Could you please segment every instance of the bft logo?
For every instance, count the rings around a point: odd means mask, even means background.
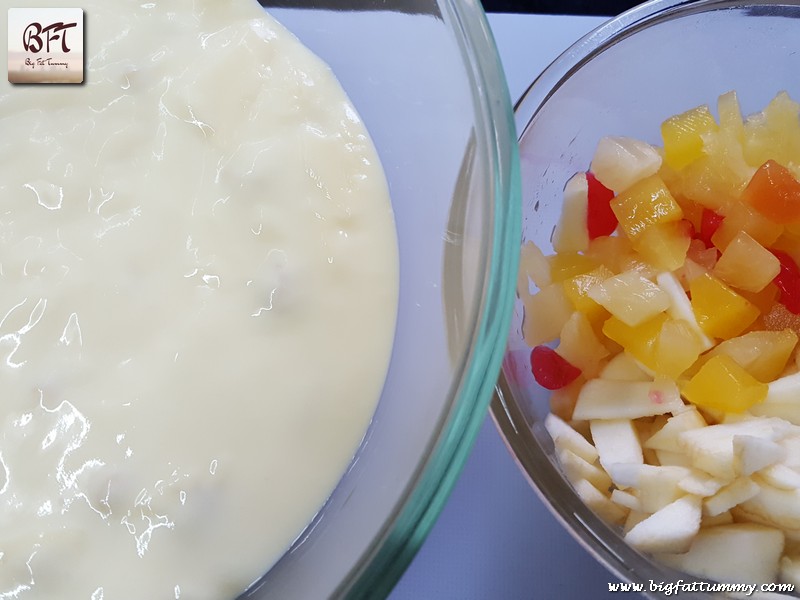
[[[83,79],[83,52],[84,18],[82,8],[9,8],[8,13],[8,80],[12,83],[81,83]]]
[[[50,45],[51,41],[61,40],[61,51],[66,54],[71,51],[67,44],[67,36],[66,34],[68,29],[77,27],[77,23],[66,23],[60,22],[51,24],[43,27],[41,23],[35,22],[28,25],[23,34],[23,46],[26,51],[34,53],[40,53],[46,47],[46,52],[50,52]]]

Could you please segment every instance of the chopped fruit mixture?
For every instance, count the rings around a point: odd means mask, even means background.
[[[553,392],[547,422],[563,471],[580,497],[605,520],[620,526],[628,543],[667,564],[700,577],[749,582],[783,581],[800,587],[800,351],[800,106],[782,91],[763,111],[743,119],[734,91],[718,98],[716,119],[708,105],[694,108],[663,121],[661,147],[621,136],[600,139],[588,172],[575,174],[565,185],[562,215],[553,235],[554,254],[548,257],[530,242],[523,248],[519,294],[524,306],[523,334],[531,349],[531,368],[536,382]],[[732,560],[732,553],[744,547],[760,561]]]

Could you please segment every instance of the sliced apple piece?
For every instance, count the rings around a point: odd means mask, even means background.
[[[637,496],[627,491],[617,489],[613,489],[611,493],[610,499],[614,502],[632,511],[641,511],[641,504]]]
[[[785,458],[786,451],[780,444],[771,440],[749,435],[734,435],[732,439],[734,453],[737,459],[738,469],[739,474],[747,476],[776,463]]]
[[[643,463],[643,457],[642,450],[637,433],[630,419],[615,419],[611,420],[590,420],[590,431],[594,445],[598,452],[600,465],[607,470],[607,465],[615,463]]]
[[[580,172],[574,175],[566,184],[563,195],[563,202],[561,215],[553,236],[553,248],[560,253],[579,252],[587,249],[589,242],[589,237],[587,224],[588,184],[585,173]]]
[[[579,480],[573,484],[574,489],[581,500],[602,519],[607,522],[613,524],[623,524],[629,510],[611,501],[609,497],[605,495],[586,480]]]
[[[692,407],[687,410],[674,415],[669,418],[664,426],[644,443],[644,447],[659,450],[664,450],[674,452],[683,452],[683,447],[680,441],[680,435],[687,431],[704,428],[708,425],[696,408]]]
[[[758,493],[751,498],[739,504],[739,508],[752,520],[783,529],[800,529],[800,489],[788,490],[775,488],[754,475],[753,480],[757,483],[760,489]]]
[[[652,382],[634,382],[597,379],[588,381],[580,391],[573,413],[573,418],[580,420],[605,419],[631,419],[681,411],[684,406],[675,382],[662,378],[658,378]]]
[[[788,432],[791,425],[782,419],[772,418],[757,418],[734,423],[714,425],[699,429],[693,429],[680,434],[679,439],[696,467],[718,478],[730,481],[737,477],[740,469],[739,458],[734,450],[733,439],[735,435],[747,435],[774,441],[781,439]]]
[[[656,462],[647,461],[650,464],[657,464],[663,466],[678,466],[692,468],[693,466],[689,457],[684,452],[675,452],[664,450],[656,450],[644,449],[643,452],[653,452],[656,458]]]
[[[568,480],[574,484],[581,479],[585,479],[599,490],[608,490],[612,485],[612,481],[606,472],[597,466],[588,462],[570,450],[568,449],[560,449],[557,454],[560,464]]]
[[[767,484],[778,489],[789,490],[795,490],[800,489],[800,472],[781,463],[777,463],[770,466],[759,471],[759,477]]]
[[[779,570],[779,578],[781,582],[791,584],[795,586],[795,588],[800,589],[800,556],[795,555],[791,556],[786,555],[781,558]]]
[[[726,485],[726,482],[713,477],[696,469],[692,469],[692,472],[686,477],[678,482],[679,488],[690,494],[705,498],[716,494],[722,488]]]
[[[625,541],[638,550],[645,552],[658,552],[679,553],[688,551],[699,530],[701,518],[701,501],[699,497],[691,495],[686,495],[665,506],[640,522],[625,534]]]
[[[589,463],[594,463],[598,457],[598,452],[592,444],[565,421],[551,413],[546,416],[544,423],[546,429],[553,440],[556,449],[562,450],[569,450]]]
[[[687,493],[679,487],[679,483],[691,474],[691,469],[674,466],[659,466],[646,464],[624,463],[615,463],[608,466],[607,472],[618,487],[623,489],[632,488],[636,490],[643,512],[653,513],[657,511]]]
[[[701,530],[694,539],[687,553],[679,554],[660,554],[656,557],[663,563],[701,578],[737,583],[770,582],[776,581],[779,567],[779,562],[784,546],[784,534],[777,529],[756,524],[737,523],[717,526]]]
[[[704,514],[711,516],[715,516],[730,510],[732,508],[750,499],[759,493],[760,487],[748,477],[740,477],[735,480],[721,489],[715,494],[709,498],[705,499],[703,507]]]
[[[670,302],[667,313],[672,319],[685,321],[697,334],[702,343],[703,350],[707,350],[713,347],[714,343],[712,339],[708,337],[699,325],[687,294],[681,285],[677,277],[671,272],[663,272],[657,275],[656,281],[659,287],[668,295]]]

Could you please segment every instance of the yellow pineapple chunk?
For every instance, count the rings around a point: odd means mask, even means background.
[[[627,269],[627,265],[629,261],[635,259],[636,255],[632,247],[630,240],[625,236],[602,236],[590,241],[586,255],[589,259],[610,269],[615,275]]]
[[[563,286],[557,282],[547,286],[529,298],[525,305],[524,316],[522,328],[525,341],[532,348],[538,345],[555,340],[559,335],[561,330],[572,314],[572,307],[564,292]]]
[[[770,283],[780,271],[780,262],[773,254],[756,241],[746,231],[741,231],[736,236],[727,246],[714,267],[713,274],[727,284],[736,288],[752,292],[759,292]]]
[[[605,308],[614,316],[629,326],[635,326],[646,321],[663,312],[670,306],[670,297],[660,287],[643,276],[635,270],[631,270],[609,278],[592,286],[587,293],[589,297]]]
[[[622,229],[631,240],[636,240],[647,228],[659,223],[666,223],[680,220],[683,216],[682,210],[659,175],[652,175],[639,181],[611,201],[611,207],[618,219]]]
[[[748,163],[754,167],[758,167],[771,158],[784,166],[797,162],[800,157],[800,104],[792,100],[786,92],[781,92],[771,101],[763,111],[748,117],[744,124],[744,155]]]
[[[711,239],[714,246],[724,251],[728,245],[741,231],[745,231],[755,240],[764,247],[771,247],[784,231],[783,225],[776,224],[745,203],[738,202],[726,206],[719,211],[724,215],[723,221]]]
[[[606,267],[602,265],[592,271],[568,279],[563,282],[565,293],[576,310],[584,314],[590,322],[595,323],[607,319],[610,315],[607,310],[594,301],[588,294],[588,290],[594,285],[605,280],[614,275],[614,273]]]
[[[559,344],[556,350],[560,356],[581,370],[583,376],[589,379],[597,376],[600,371],[601,361],[608,356],[609,352],[597,337],[590,323],[584,314],[575,311],[561,330]]]
[[[778,331],[755,331],[724,341],[707,353],[703,358],[707,360],[719,355],[726,355],[730,357],[756,379],[764,383],[768,383],[779,377],[783,371],[798,341],[798,336],[791,328]]]
[[[664,160],[673,169],[680,170],[703,155],[703,135],[716,131],[718,127],[707,106],[703,105],[674,116],[663,122],[661,126],[661,132],[664,143]]]
[[[731,133],[738,142],[742,144],[744,140],[744,123],[737,95],[735,91],[730,91],[718,97],[718,109],[720,129]]]
[[[681,221],[675,221],[666,223],[658,223],[646,229],[633,243],[634,247],[647,262],[659,270],[666,271],[673,271],[679,269],[684,263],[691,240],[688,223]]]

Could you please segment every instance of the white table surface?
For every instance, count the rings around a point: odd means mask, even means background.
[[[443,512],[417,556],[390,596],[390,600],[588,600],[611,597],[607,584],[615,580],[557,522],[524,478],[503,443],[491,419],[487,418],[462,474]],[[536,75],[573,42],[602,22],[603,18],[491,14],[489,18],[508,80],[512,101],[516,101]]]

